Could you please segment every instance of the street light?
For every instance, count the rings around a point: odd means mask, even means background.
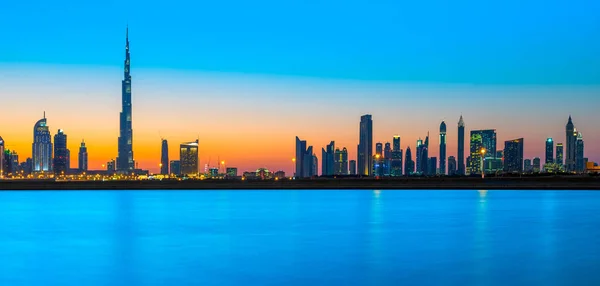
[[[484,162],[484,158],[486,151],[486,149],[485,148],[481,148],[480,152],[481,154],[481,170],[482,180],[485,176]]]

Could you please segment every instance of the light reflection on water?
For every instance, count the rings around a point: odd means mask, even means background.
[[[205,191],[63,192],[0,192],[0,285],[320,285],[600,285],[599,256],[600,192],[566,191],[375,191]]]

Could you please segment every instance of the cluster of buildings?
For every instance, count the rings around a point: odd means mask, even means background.
[[[373,154],[373,123],[372,116],[368,114],[361,117],[359,128],[359,142],[357,150],[357,160],[348,160],[347,148],[335,148],[334,140],[322,150],[321,163],[321,176],[350,175],[387,177],[416,175],[421,176],[431,176],[446,175],[455,176],[491,174],[521,174],[547,172],[552,173],[575,173],[598,172],[598,166],[584,157],[584,143],[582,134],[575,127],[570,116],[566,128],[566,144],[560,143],[554,144],[553,138],[548,138],[545,143],[546,152],[544,161],[537,157],[532,159],[524,159],[524,138],[505,141],[503,150],[498,148],[496,129],[476,130],[470,131],[468,152],[465,152],[465,123],[461,114],[457,128],[457,157],[446,155],[447,135],[447,127],[445,122],[441,122],[439,130],[439,151],[436,158],[429,151],[430,137],[428,133],[424,140],[418,139],[413,151],[409,145],[405,150],[401,149],[400,135],[393,136],[392,143],[376,143]],[[296,147],[294,176],[298,178],[306,178],[318,176],[318,159],[311,146],[307,146],[307,142],[296,137]]]

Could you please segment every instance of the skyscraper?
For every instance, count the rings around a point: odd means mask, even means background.
[[[531,159],[524,159],[524,172],[527,173],[531,173],[533,172],[533,168],[532,164]]]
[[[313,146],[307,146],[307,142],[304,140],[300,140],[299,137],[296,137],[296,156],[295,160],[296,168],[295,173],[296,171],[295,177],[302,178],[308,178],[318,174],[313,174],[314,169],[317,169],[313,165],[315,161],[315,157],[313,153]]]
[[[533,160],[533,172],[535,173],[539,173],[541,169],[541,161],[539,157],[535,157]]]
[[[421,158],[422,150],[423,140],[419,138],[417,141],[416,146],[416,157],[415,155],[416,170],[415,168],[416,173],[421,173],[422,171],[421,164],[422,166]]]
[[[335,161],[334,163],[335,167],[334,174],[337,175],[347,175],[348,173],[348,153],[346,148],[345,147],[341,150],[338,148],[336,148],[335,153]]]
[[[584,158],[584,141],[582,137],[582,133],[581,132],[577,132],[576,149],[576,158],[575,156],[576,170],[577,172],[582,173],[585,171],[586,166]]]
[[[62,174],[66,174],[68,170],[67,167],[67,159],[68,155],[67,146],[67,136],[62,129],[59,129],[57,134],[55,134],[54,139],[54,173],[58,175]]]
[[[350,160],[349,163],[349,167],[350,175],[356,175],[356,160]]]
[[[384,171],[383,169],[384,176],[390,176],[391,174],[391,169],[392,153],[391,144],[388,142],[386,142],[384,146],[385,146],[383,152],[384,161],[383,163]]]
[[[179,160],[172,160],[174,161],[170,161],[170,174],[177,176],[179,176],[181,175],[180,162]]]
[[[564,162],[563,161],[563,144],[561,143],[557,143],[556,146],[556,163],[562,166]]]
[[[428,168],[427,175],[431,176],[435,176],[437,172],[437,158],[435,157],[431,157],[427,159],[429,160],[428,164]]]
[[[545,164],[549,164],[554,162],[554,153],[553,155],[554,147],[554,143],[552,138],[547,138],[546,142],[545,151]]]
[[[4,168],[5,170],[4,163],[4,155],[5,143],[2,137],[0,135],[0,177],[1,179],[4,175]]]
[[[33,172],[47,172],[52,170],[52,151],[53,146],[51,141],[51,137],[49,129],[47,125],[47,121],[44,114],[44,118],[38,120],[34,126],[34,141],[32,145]]]
[[[571,172],[575,171],[575,167],[576,147],[577,134],[575,130],[575,127],[572,121],[571,116],[569,116],[567,125],[566,126],[566,146],[565,167],[566,171]]]
[[[439,140],[440,144],[439,153],[439,168],[441,176],[446,174],[446,125],[444,121],[442,121],[440,125],[440,136]]]
[[[390,164],[391,172],[391,176],[402,176],[403,162],[402,154],[402,150],[400,147],[400,138],[397,134],[393,138],[393,148],[391,152],[391,159]]]
[[[321,171],[323,176],[330,176],[334,175],[334,171],[335,143],[334,141],[331,141],[329,145],[326,146],[326,148],[322,148],[322,167]]]
[[[462,116],[461,114],[458,124],[458,152],[457,156],[458,162],[458,174],[461,175],[465,175],[465,167],[464,152],[465,154],[464,147],[464,140],[465,134],[464,136],[465,124]]]
[[[408,176],[413,174],[415,169],[414,163],[412,159],[412,155],[410,147],[411,146],[407,147],[405,154],[405,160],[404,175]]]
[[[469,172],[471,174],[481,174],[481,160],[482,156],[485,158],[496,158],[496,134],[495,129],[489,129],[485,130],[472,130],[470,140],[470,153]]]
[[[135,169],[132,146],[133,139],[132,124],[132,107],[131,86],[130,63],[130,55],[128,35],[128,29],[127,27],[126,38],[124,70],[124,78],[122,81],[122,110],[120,114],[120,135],[118,139],[118,155],[116,163],[116,167],[117,171],[127,173]]]
[[[456,175],[457,173],[457,165],[456,158],[453,156],[449,156],[448,159],[448,170],[447,174],[450,176]]]
[[[372,175],[373,165],[373,127],[372,116],[368,114],[361,116],[360,128],[359,133],[358,158],[358,174],[368,176]]]
[[[160,174],[164,175],[168,175],[169,173],[169,156],[168,151],[169,153],[168,146],[168,141],[165,139],[162,140],[161,153],[160,173]]]
[[[199,143],[199,139],[194,141],[180,144],[180,171],[181,175],[194,176],[198,175],[199,154],[198,149]]]
[[[504,154],[504,172],[509,173],[523,173],[523,162],[524,142],[523,138],[505,141]]]
[[[376,143],[376,153],[374,154],[378,155],[383,156],[383,144],[381,142],[377,142],[379,143]]]
[[[78,168],[80,172],[86,172],[88,169],[88,157],[87,148],[84,141],[82,140],[79,150],[78,159]]]

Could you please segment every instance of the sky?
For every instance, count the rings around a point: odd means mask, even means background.
[[[78,145],[84,138],[89,151],[90,169],[98,169],[116,155],[126,28],[129,24],[132,64],[134,156],[140,167],[156,172],[160,158],[161,137],[170,141],[170,160],[178,159],[177,145],[200,138],[200,165],[216,165],[219,160],[242,171],[265,167],[292,173],[295,135],[306,141],[318,151],[333,139],[339,147],[348,147],[350,160],[356,158],[360,115],[373,114],[375,142],[391,142],[393,134],[400,135],[403,150],[431,132],[431,153],[437,155],[439,123],[444,119],[448,126],[448,156],[456,156],[456,124],[461,113],[468,129],[497,129],[499,150],[504,140],[525,137],[525,158],[544,157],[544,146],[547,136],[564,143],[567,118],[570,114],[585,140],[585,157],[600,162],[600,133],[596,123],[600,121],[600,21],[595,12],[600,10],[600,3],[587,0],[561,1],[509,0],[496,3],[476,1],[262,1],[108,1],[33,1],[3,3],[0,12],[0,132],[8,147],[17,151],[22,161],[31,155],[32,127],[45,111],[52,134],[64,128],[72,156],[71,166],[76,166]]]

